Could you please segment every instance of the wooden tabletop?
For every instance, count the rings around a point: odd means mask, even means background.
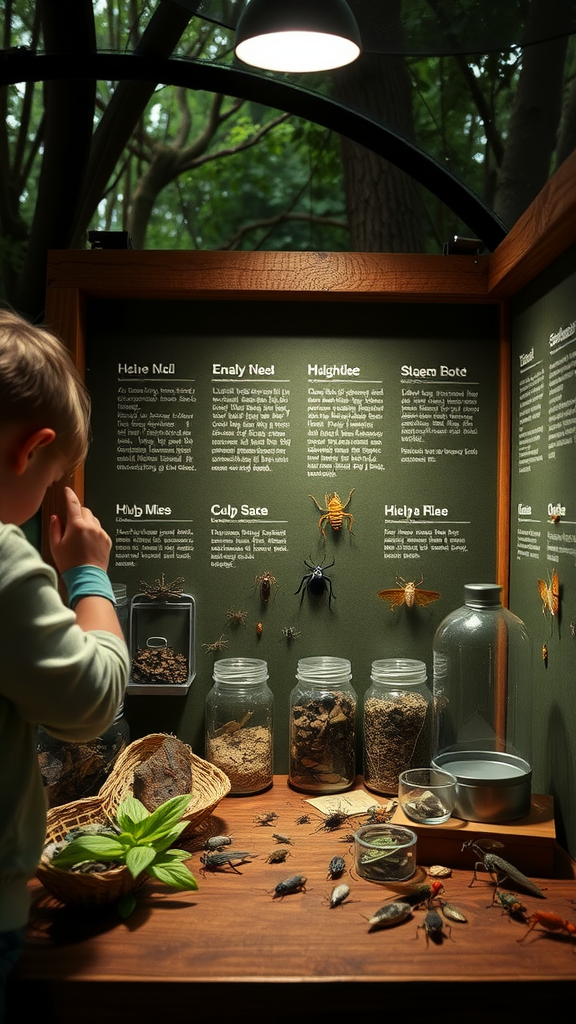
[[[149,1009],[151,1019],[156,998],[164,1007],[166,994],[180,1021],[196,1018],[199,1001],[232,998],[237,1011],[245,999],[247,1009],[262,997],[264,983],[273,983],[274,1017],[284,1006],[297,1013],[304,990],[293,982],[305,983],[320,1008],[344,1010],[347,1000],[357,1010],[364,999],[399,991],[394,984],[409,981],[412,1005],[418,991],[429,1007],[426,985],[445,982],[466,987],[470,982],[500,983],[537,982],[540,986],[572,986],[576,980],[576,940],[563,931],[550,933],[513,919],[491,902],[495,886],[482,873],[472,887],[474,854],[470,855],[470,869],[456,868],[445,882],[444,898],[462,910],[468,923],[445,923],[440,942],[430,941],[423,926],[426,908],[415,909],[408,920],[389,929],[371,930],[367,919],[393,896],[392,890],[357,877],[348,836],[362,821],[358,819],[332,831],[325,828],[326,818],[306,802],[306,796],[291,789],[284,777],[277,777],[273,789],[253,797],[226,797],[191,848],[190,868],[200,883],[197,893],[176,893],[150,881],[139,891],[137,909],[123,922],[113,908],[99,912],[65,908],[52,899],[38,882],[33,882],[33,905],[28,939],[9,998],[22,1014],[27,1000],[42,998],[43,1021],[62,1020],[62,1007],[81,1013],[83,1024],[96,1020],[111,997],[119,1008]],[[564,920],[576,921],[576,878],[535,879],[546,893],[543,900],[516,890],[529,918],[535,911],[556,914]],[[207,835],[231,834],[235,850],[247,851],[251,856],[235,870],[204,871],[200,858]],[[307,877],[304,889],[281,898],[274,897],[275,886],[293,874]],[[278,848],[274,832],[290,838],[290,854],[285,864],[269,863],[269,855]],[[341,881],[350,886],[350,896],[341,906],[329,906],[330,889]],[[328,865],[333,856],[344,857],[347,870],[338,882],[328,880]],[[490,984],[466,1012],[468,1022],[488,995]],[[277,814],[271,825],[258,824],[258,815]],[[420,865],[417,876],[426,879],[426,868]],[[297,823],[302,815],[310,815],[309,823]]]

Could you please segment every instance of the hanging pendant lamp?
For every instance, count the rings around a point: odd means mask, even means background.
[[[361,43],[359,29],[353,14],[345,0],[250,0],[238,22],[236,33],[235,55],[245,63],[265,70],[294,73],[330,70],[351,63],[361,54]]]

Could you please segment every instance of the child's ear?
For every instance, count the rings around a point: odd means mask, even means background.
[[[52,428],[41,428],[36,430],[32,433],[21,438],[18,443],[14,454],[15,458],[15,468],[18,475],[24,473],[34,454],[38,449],[45,447],[54,441],[56,434]]]

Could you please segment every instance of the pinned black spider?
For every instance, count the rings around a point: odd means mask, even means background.
[[[325,569],[329,568],[335,564],[334,561],[330,563],[325,567],[320,564],[316,566],[304,559],[304,564],[311,570],[309,574],[304,575],[298,589],[295,593],[296,595],[302,591],[301,604],[306,591],[316,597],[321,597],[327,589],[329,597],[329,608],[333,597],[334,598],[331,578],[326,575]]]

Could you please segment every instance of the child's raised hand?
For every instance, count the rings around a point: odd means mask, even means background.
[[[49,528],[49,538],[50,548],[56,567],[60,573],[80,565],[93,565],[107,571],[112,542],[110,538],[90,509],[81,505],[79,500],[71,488],[65,487],[66,520],[64,525],[58,516],[52,516]]]

